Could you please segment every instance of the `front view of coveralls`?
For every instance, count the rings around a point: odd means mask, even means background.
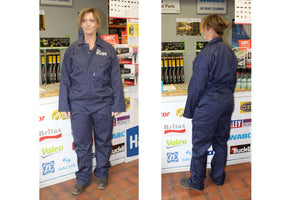
[[[189,185],[193,188],[200,190],[204,189],[204,180],[206,177],[207,153],[208,148],[212,145],[214,155],[211,164],[211,177],[216,184],[221,185],[224,183],[225,175],[224,169],[225,169],[227,157],[227,143],[230,133],[231,116],[233,111],[234,105],[233,95],[236,83],[237,60],[233,51],[223,42],[222,38],[217,37],[207,43],[206,47],[198,54],[193,62],[193,73],[188,88],[188,95],[183,116],[187,118],[192,118],[192,156],[190,168],[191,175],[188,180]]]
[[[112,112],[126,112],[124,96],[119,63],[114,48],[108,43],[101,39],[98,32],[93,50],[89,50],[89,44],[85,43],[83,37],[71,44],[65,52],[61,73],[59,101],[59,112],[71,112],[71,120],[72,132],[74,140],[74,147],[77,157],[78,170],[75,174],[77,183],[87,186],[91,182],[92,168],[92,127],[94,132],[95,153],[96,159],[96,166],[94,172],[95,176],[99,179],[107,179],[110,166],[109,160],[112,149],[112,139],[113,119]]]

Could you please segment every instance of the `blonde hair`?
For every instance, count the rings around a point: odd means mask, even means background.
[[[202,28],[203,30],[206,26],[207,29],[211,28],[220,36],[222,36],[224,34],[224,30],[229,27],[229,22],[224,19],[221,15],[217,14],[213,14],[206,16],[202,21]]]
[[[85,15],[85,14],[90,13],[92,13],[97,23],[98,24],[99,24],[98,32],[102,31],[101,30],[101,17],[100,12],[95,8],[90,7],[82,9],[78,15],[77,22],[78,30],[80,29],[83,19]]]

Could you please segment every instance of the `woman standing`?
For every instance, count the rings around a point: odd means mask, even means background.
[[[90,184],[92,173],[92,127],[94,134],[95,151],[96,159],[96,165],[94,173],[98,180],[98,189],[105,189],[107,186],[108,173],[110,166],[109,158],[112,150],[112,145],[111,141],[112,137],[113,121],[114,116],[122,112],[126,111],[119,63],[114,48],[108,43],[102,40],[97,32],[101,27],[101,19],[99,11],[94,8],[85,8],[78,14],[78,28],[82,28],[84,36],[71,44],[65,52],[61,75],[59,99],[59,111],[71,117],[71,123],[74,141],[74,146],[77,157],[78,170],[76,173],[76,183],[73,188],[72,194],[79,194],[83,192],[86,186]]]
[[[213,14],[204,18],[202,22],[202,26],[204,38],[208,43],[204,49],[198,54],[193,63],[193,72],[188,89],[188,95],[183,116],[192,119],[192,156],[190,168],[191,176],[187,179],[182,179],[179,184],[184,188],[190,189],[203,190],[204,186],[204,180],[206,177],[207,155],[207,151],[211,144],[214,151],[214,155],[211,164],[211,171],[210,175],[215,184],[220,185],[224,184],[225,174],[225,169],[227,157],[227,142],[229,138],[231,117],[234,106],[234,102],[233,95],[236,83],[237,60],[234,53],[222,40],[223,31],[228,27],[228,22],[223,19],[219,14]]]

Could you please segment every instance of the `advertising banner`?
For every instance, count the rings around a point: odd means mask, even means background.
[[[39,151],[40,157],[40,188],[44,187],[74,178],[75,178],[75,173],[78,169],[77,162],[77,157],[74,149],[71,123],[70,118],[65,116],[57,110],[58,106],[57,100],[50,103],[40,104],[39,109],[39,139],[40,147]],[[125,161],[126,143],[126,131],[136,125],[135,120],[136,110],[134,92],[129,92],[130,94],[126,93],[125,96],[126,112],[122,113],[115,118],[112,140],[112,153],[110,159],[111,164],[114,165]],[[93,168],[96,164],[95,153],[95,146],[93,141],[92,146]]]
[[[164,101],[162,104],[161,120],[162,150],[162,172],[165,173],[179,171],[185,171],[189,169],[192,155],[192,124],[191,119],[189,119],[182,117],[185,105],[185,101],[176,101],[168,102]],[[248,96],[235,97],[235,106],[231,122],[230,138],[228,142],[228,151],[227,164],[234,164],[242,162],[251,158],[251,98],[250,91]],[[207,162],[209,167],[214,154],[212,147],[211,145],[207,152]]]

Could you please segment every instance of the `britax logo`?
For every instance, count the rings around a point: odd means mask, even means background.
[[[187,144],[187,140],[186,139],[182,140],[177,139],[175,140],[170,140],[172,139],[166,141],[167,143],[167,147],[166,148],[168,149],[179,146]]]
[[[242,128],[243,124],[242,125],[242,120],[232,120],[231,123],[231,128]]]
[[[246,139],[250,139],[251,137],[251,133],[246,133],[244,134],[231,135],[230,137],[230,140],[235,140]]]
[[[183,124],[181,125],[177,124],[173,124],[171,125],[164,125],[164,134],[175,133],[185,133],[186,129],[185,130],[185,125]]]
[[[250,152],[251,148],[250,150],[250,144],[243,144],[245,145],[241,145],[231,146],[230,149],[230,154],[237,154]]]
[[[40,135],[39,141],[41,142],[47,140],[54,140],[59,139],[63,136],[62,135],[61,129],[50,129],[43,131],[39,131],[39,137]]]

